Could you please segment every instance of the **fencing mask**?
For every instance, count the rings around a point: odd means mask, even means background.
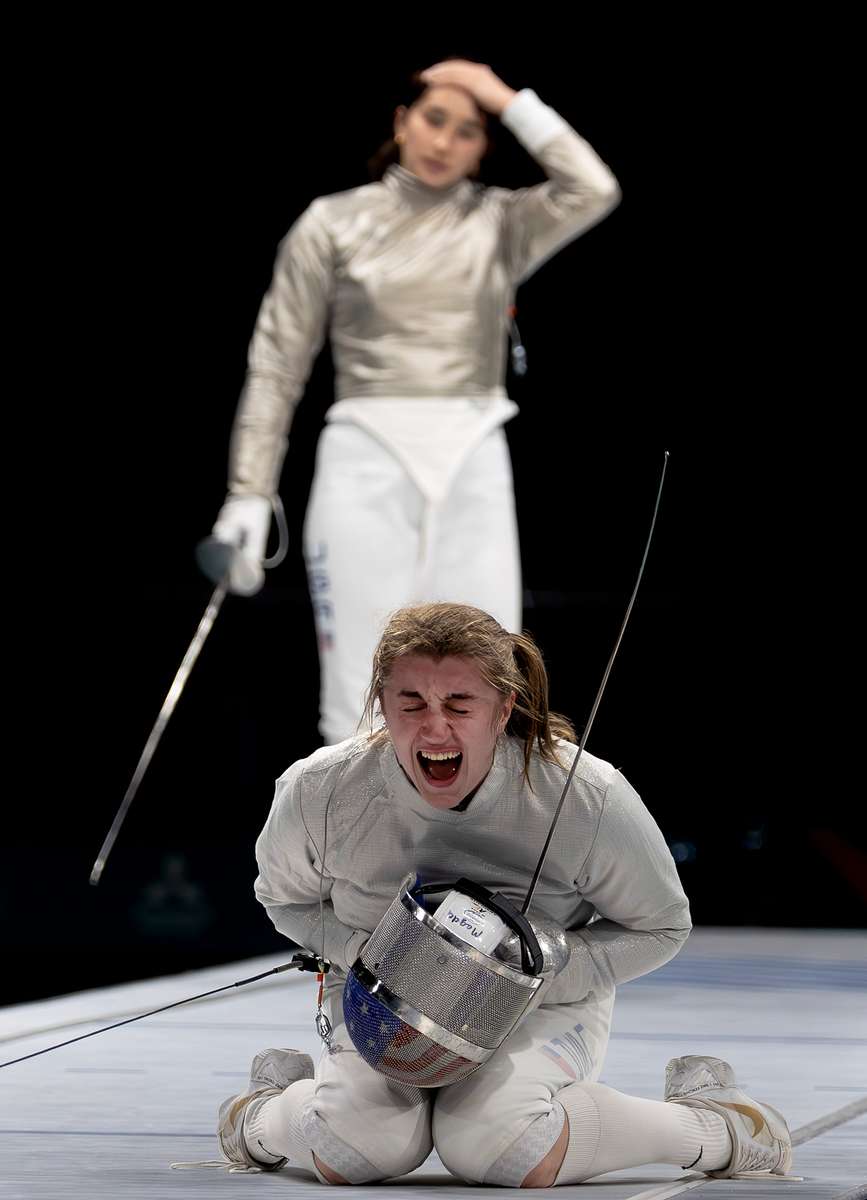
[[[420,1087],[440,1087],[465,1078],[489,1059],[519,1021],[543,983],[544,954],[531,923],[508,899],[468,880],[413,886],[413,876],[408,876],[349,972],[342,997],[347,1032],[363,1058],[379,1072],[402,1083]],[[425,896],[446,893],[446,899],[430,913],[425,906]]]

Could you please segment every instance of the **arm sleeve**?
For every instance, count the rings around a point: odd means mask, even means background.
[[[616,178],[588,143],[582,138],[551,108],[543,104],[532,90],[524,89],[506,108],[501,119],[548,175],[547,181],[537,186],[505,193],[504,210],[504,235],[510,277],[516,285],[529,277],[551,256],[609,213],[619,203],[620,191]]]
[[[256,854],[259,871],[254,887],[256,897],[263,905],[277,930],[298,945],[317,954],[323,953],[323,928],[324,932],[324,957],[344,973],[352,964],[371,931],[351,929],[337,918],[330,900],[331,880],[326,873],[322,881],[322,907],[320,911],[320,837],[311,834],[304,819],[304,799],[309,810],[325,807],[333,781],[330,774],[314,776],[313,782],[306,782],[299,763],[278,781],[274,802],[266,824],[256,843]]]
[[[229,493],[271,496],[276,492],[286,451],[289,426],[316,357],[324,341],[333,282],[333,260],[332,245],[319,202],[315,201],[299,218],[279,247],[272,281],[261,306],[249,349],[247,375],[235,418],[230,444]]]
[[[544,999],[544,1004],[576,1002],[591,992],[599,993],[656,969],[676,955],[691,929],[688,902],[662,833],[635,791],[618,772],[606,792],[596,837],[576,883],[583,896],[595,906],[599,917],[581,930],[566,933],[571,952],[567,965],[553,981]]]

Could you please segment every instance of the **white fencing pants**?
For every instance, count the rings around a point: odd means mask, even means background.
[[[257,1136],[274,1156],[288,1156],[291,1164],[312,1169],[311,1151],[331,1169],[351,1183],[368,1183],[408,1173],[424,1162],[435,1144],[445,1165],[459,1175],[483,1153],[482,1172],[506,1155],[516,1143],[525,1150],[527,1128],[537,1123],[533,1144],[538,1147],[538,1158],[524,1169],[521,1178],[550,1150],[563,1125],[563,1111],[552,1098],[575,1079],[597,1079],[606,1051],[614,994],[576,1005],[541,1006],[530,1013],[487,1063],[464,1082],[439,1089],[419,1089],[394,1082],[374,1070],[362,1059],[348,1036],[342,1014],[342,983],[336,978],[327,988],[326,1007],[333,1025],[331,1054],[324,1050],[313,1080],[302,1080],[260,1106],[252,1129],[245,1127],[251,1151],[256,1154]]]
[[[419,1089],[396,1083],[373,1070],[360,1056],[349,1039],[342,1019],[341,986],[337,979],[329,985],[327,1005],[333,1025],[332,1053],[323,1052],[314,1080],[302,1080],[262,1104],[245,1128],[248,1148],[255,1156],[266,1147],[272,1162],[283,1157],[317,1175],[312,1155],[351,1184],[370,1183],[408,1173],[423,1163],[434,1146],[447,1169],[457,1177],[480,1184],[518,1187],[555,1145],[568,1118],[570,1136],[556,1183],[574,1183],[614,1170],[656,1161],[708,1170],[726,1166],[732,1151],[724,1120],[716,1113],[625,1095],[597,1082],[606,1053],[614,993],[575,1004],[542,1006],[532,1011],[485,1064],[462,1082],[438,1089]]]
[[[471,604],[492,614],[508,631],[521,630],[521,579],[512,474],[505,432],[496,427],[467,456],[444,498],[436,503],[425,496],[395,456],[368,431],[347,422],[326,425],[318,444],[316,470],[304,526],[304,550],[318,639],[321,677],[320,730],[327,743],[335,743],[355,734],[370,678],[373,653],[389,613],[408,604],[437,600]]]

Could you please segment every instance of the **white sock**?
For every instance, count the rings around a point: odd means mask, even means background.
[[[243,1134],[248,1151],[256,1159],[266,1165],[271,1165],[286,1158],[292,1165],[314,1170],[313,1151],[303,1137],[301,1130],[301,1116],[303,1103],[313,1095],[315,1085],[313,1079],[303,1079],[295,1082],[278,1095],[270,1096],[251,1103],[247,1108],[244,1119]]]
[[[556,1184],[576,1183],[610,1171],[657,1162],[704,1170],[720,1169],[728,1164],[733,1151],[728,1129],[722,1117],[710,1111],[629,1096],[597,1083],[575,1083],[557,1093],[557,1099],[566,1111],[570,1127],[569,1142]]]
[[[292,1084],[281,1093],[250,1104],[245,1115],[243,1133],[248,1150],[253,1157],[267,1166],[286,1158],[294,1166],[309,1170],[323,1183],[329,1182],[318,1169],[314,1161],[314,1151],[325,1165],[351,1184],[364,1183],[383,1178],[382,1173],[358,1152],[334,1134],[316,1111],[313,1103],[316,1085],[313,1079],[301,1079]]]

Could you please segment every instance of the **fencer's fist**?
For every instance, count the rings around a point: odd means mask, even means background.
[[[496,75],[489,66],[465,60],[452,60],[439,63],[421,72],[419,77],[423,83],[429,86],[446,85],[462,88],[471,95],[479,107],[495,115],[499,116],[517,94]]]
[[[218,515],[211,536],[200,542],[196,549],[197,561],[203,572],[216,583],[225,582],[229,591],[235,594],[249,596],[259,591],[265,581],[263,564],[271,518],[271,503],[268,498],[258,495],[228,496]]]
[[[547,996],[558,975],[569,964],[571,952],[566,933],[558,923],[537,908],[531,908],[528,919],[538,941],[543,957],[541,976],[544,981],[525,1012],[525,1016],[541,1004],[549,1002]],[[522,962],[519,939],[512,933],[494,952],[495,956],[522,970]]]
[[[539,909],[531,908],[528,919],[539,944],[543,956],[542,977],[548,980],[554,979],[569,962],[570,950],[564,929],[555,921]],[[514,933],[510,933],[494,951],[494,956],[519,967],[522,961],[519,937]]]

